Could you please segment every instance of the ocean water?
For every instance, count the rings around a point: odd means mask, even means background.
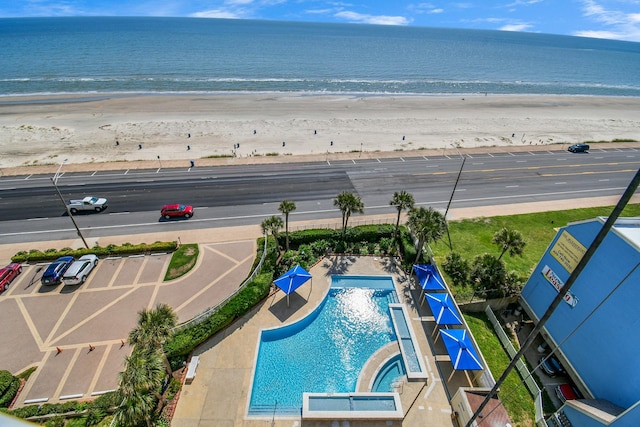
[[[311,93],[404,94],[551,94],[640,96],[640,43],[528,33],[410,27],[187,18],[80,17],[76,18],[0,18],[0,96],[42,94],[121,93],[307,92]]]

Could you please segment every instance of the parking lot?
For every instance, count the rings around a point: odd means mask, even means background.
[[[168,282],[162,282],[170,259],[168,254],[101,259],[85,283],[73,286],[65,285],[45,286],[40,283],[40,278],[48,264],[24,265],[23,271],[0,297],[0,311],[3,321],[0,338],[6,345],[0,346],[0,368],[16,374],[32,366],[37,367],[19,396],[17,405],[88,398],[117,388],[118,374],[124,368],[124,358],[131,352],[126,342],[129,331],[137,324],[137,313],[144,308],[151,308],[160,303],[165,303],[174,308],[180,321],[184,321],[223,300],[236,289],[248,275],[255,255],[255,240],[235,242],[201,244],[199,259],[194,269],[182,278]]]

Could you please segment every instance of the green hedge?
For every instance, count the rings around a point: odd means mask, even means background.
[[[15,377],[8,371],[6,370],[0,370],[0,397],[4,394],[11,384]]]
[[[23,419],[27,419],[35,417],[40,417],[52,414],[60,414],[79,413],[85,411],[91,411],[98,410],[106,413],[111,412],[119,405],[122,399],[117,391],[106,393],[89,402],[70,401],[62,403],[52,404],[40,404],[28,405],[14,410],[0,409],[1,411]]]
[[[0,408],[4,408],[8,407],[11,403],[17,392],[20,386],[20,379],[14,376],[8,371],[2,370],[0,373]]]
[[[12,262],[17,262],[22,263],[29,262],[52,261],[62,256],[71,256],[78,258],[83,255],[92,254],[102,257],[117,255],[121,255],[142,254],[156,252],[172,252],[176,250],[178,246],[177,241],[169,242],[158,242],[150,244],[143,243],[135,245],[129,243],[125,243],[121,245],[110,245],[103,247],[97,245],[89,249],[85,248],[77,249],[65,248],[59,249],[50,249],[43,251],[33,249],[29,251],[22,251],[17,253],[11,258]]]

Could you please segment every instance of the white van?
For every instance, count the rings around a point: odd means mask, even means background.
[[[97,255],[89,254],[88,255],[84,255],[72,263],[63,276],[63,282],[67,285],[73,285],[80,284],[85,282],[89,274],[98,263]]]

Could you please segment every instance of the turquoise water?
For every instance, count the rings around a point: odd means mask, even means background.
[[[124,17],[70,17],[66,18],[0,18],[0,94],[99,93],[274,92],[410,94],[459,94],[470,93],[607,95],[640,96],[640,43],[518,32],[345,24],[182,18]]]
[[[369,284],[382,288],[364,287],[361,276],[351,276],[356,287],[348,287],[348,278],[334,276],[332,286],[324,300],[312,314],[294,324],[281,328],[262,331],[250,401],[249,415],[272,414],[275,406],[277,414],[299,414],[302,408],[302,392],[333,393],[354,392],[359,374],[366,362],[376,350],[396,339],[389,315],[389,304],[397,301],[397,297],[390,276],[382,280],[376,276]],[[337,282],[339,287],[333,287]]]
[[[406,374],[406,370],[400,354],[398,354],[387,361],[380,370],[374,382],[372,389],[373,392],[393,392],[394,390],[392,385]]]

